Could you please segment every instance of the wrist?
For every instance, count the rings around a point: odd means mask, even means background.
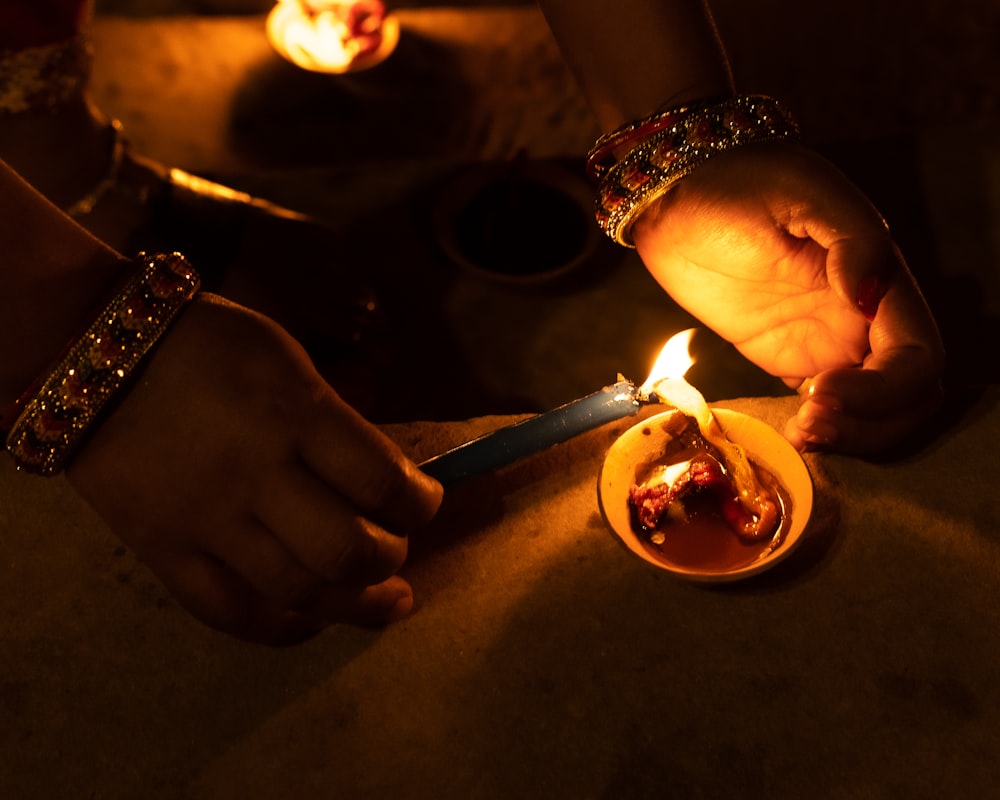
[[[797,137],[799,128],[787,111],[775,99],[761,95],[750,95],[707,103],[668,109],[629,123],[601,137],[588,154],[586,168],[589,175],[599,182],[596,215],[599,226],[613,241],[628,247],[634,247],[629,229],[643,211],[704,162],[728,151],[753,144]]]
[[[55,281],[41,279],[34,285],[20,286],[9,307],[4,308],[4,333],[0,345],[0,430],[10,406],[29,390],[39,376],[44,374],[64,355],[69,343],[87,326],[95,312],[120,283],[132,263],[116,254],[89,265],[87,269]]]
[[[22,321],[14,319],[7,328],[8,337],[1,348],[5,355],[0,380],[0,434],[8,431],[25,403],[39,388],[43,379],[66,355],[74,343],[92,322],[99,311],[123,284],[132,268],[132,262],[116,257],[113,262],[88,274],[88,282],[68,281],[61,283],[49,293],[49,303],[45,306],[24,300],[21,307],[28,318]]]
[[[6,438],[6,445],[19,467],[45,475],[55,474],[65,466],[111,402],[125,392],[136,370],[184,306],[192,300],[200,287],[200,277],[179,253],[154,255],[140,253],[129,273],[78,335],[70,341],[55,365],[38,379],[24,394],[13,410],[15,417]]]
[[[6,163],[0,160],[0,239],[5,245],[0,264],[0,407],[13,401],[39,373],[44,370],[110,289],[129,264],[121,255],[98,240],[63,214]]]

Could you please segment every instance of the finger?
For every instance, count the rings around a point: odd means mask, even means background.
[[[278,646],[296,643],[311,637],[330,624],[330,620],[309,616],[278,606],[254,592],[252,587],[225,565],[212,557],[203,555],[159,553],[149,564],[178,602],[194,617],[210,627],[247,641]]]
[[[827,450],[856,455],[872,455],[889,450],[911,438],[916,430],[931,417],[941,405],[942,394],[939,383],[920,395],[915,401],[909,401],[885,416],[857,415],[846,413],[833,397],[819,396],[805,400],[798,412],[786,425],[785,436],[798,450]]]
[[[922,423],[929,419],[942,404],[943,396],[940,379],[944,369],[944,350],[934,319],[900,253],[894,247],[893,260],[899,265],[875,309],[869,330],[870,351],[861,369],[842,369],[823,372],[807,383],[799,412],[786,428],[786,435],[796,446],[829,448],[859,454],[869,454],[901,443]]]
[[[808,396],[835,398],[843,410],[852,416],[883,418],[896,413],[910,404],[920,402],[926,393],[937,399],[940,394],[940,379],[944,364],[944,350],[934,319],[908,270],[904,269],[897,273],[869,328],[870,353],[865,359],[862,369],[829,370],[816,376],[808,386]]]
[[[869,336],[872,352],[864,367],[887,374],[891,383],[904,388],[937,379],[944,370],[945,354],[939,330],[928,305],[900,253],[896,249],[895,256],[899,267],[873,315]]]
[[[435,514],[443,496],[443,490],[439,483],[425,474],[401,452],[398,446],[344,403],[333,391],[322,392],[315,417],[302,429],[308,433],[298,443],[299,456],[315,473],[363,512],[390,531],[410,531],[427,523]]]
[[[413,610],[413,592],[406,580],[395,576],[377,585],[364,587],[328,587],[317,595],[310,607],[295,610],[286,608],[255,592],[248,584],[225,565],[210,556],[161,554],[154,570],[179,603],[194,617],[210,627],[247,641],[276,646],[295,644],[311,637],[333,624],[339,623],[367,627],[384,625],[407,617]]]
[[[897,267],[896,252],[888,225],[877,209],[858,187],[830,163],[812,159],[799,174],[804,182],[797,187],[797,194],[808,199],[790,208],[789,231],[797,236],[814,240],[827,251],[827,280],[841,298],[871,317],[885,287]]]
[[[809,385],[806,400],[815,402],[822,408],[841,411],[850,416],[882,419],[898,413],[902,409],[927,397],[939,398],[940,392],[940,371],[928,350],[921,347],[901,347],[882,354],[878,358],[869,357],[861,368],[831,370],[816,376]]]
[[[786,437],[800,449],[829,449],[852,454],[874,454],[902,443],[941,406],[943,399],[941,383],[922,348],[899,348],[884,356],[877,363],[872,359],[862,368],[834,370],[819,374],[810,384],[797,414],[786,426]]]
[[[233,526],[225,531],[217,531],[216,537],[206,545],[209,549],[207,554],[215,557],[220,563],[225,564],[257,593],[280,608],[298,609],[310,606],[321,592],[323,581],[317,574],[307,568],[279,539],[272,531],[256,518],[250,516],[242,526]]]
[[[319,619],[330,620],[365,627],[381,626],[403,619],[411,614],[414,604],[413,592],[408,582],[396,575],[381,583],[363,587],[331,586],[323,593],[306,613]]]
[[[258,519],[302,566],[320,580],[330,583],[348,582],[355,587],[378,583],[395,574],[405,561],[407,553],[407,538],[392,534],[365,517],[329,486],[307,469],[280,470],[263,483],[264,491],[255,499],[254,512]],[[298,577],[290,572],[278,579]]]

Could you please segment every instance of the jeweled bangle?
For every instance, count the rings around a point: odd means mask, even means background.
[[[585,163],[585,173],[593,180],[599,180],[617,160],[616,153],[619,149],[633,143],[637,143],[684,119],[685,115],[723,101],[722,97],[715,97],[698,102],[665,109],[661,109],[643,118],[628,122],[599,137],[588,152]]]
[[[697,167],[714,155],[751,143],[798,136],[798,127],[787,111],[774,99],[763,96],[747,96],[728,100],[683,114],[681,118],[648,137],[607,170],[599,185],[595,213],[598,223],[608,236],[623,246],[634,247],[631,237],[631,226],[644,209]]]
[[[108,404],[126,388],[130,377],[179,312],[197,294],[201,279],[185,258],[179,254],[141,255],[136,258],[136,270],[80,337],[73,342],[63,358],[41,383],[40,389],[27,400],[7,436],[6,447],[20,468],[43,475],[53,475],[65,467]]]

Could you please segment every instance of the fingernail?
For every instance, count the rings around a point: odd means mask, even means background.
[[[414,598],[412,592],[409,591],[401,593],[389,613],[386,619],[390,622],[397,622],[409,616],[412,612],[414,605]]]
[[[858,286],[856,300],[857,306],[868,321],[874,320],[880,302],[887,290],[887,284],[878,276],[869,276],[861,280]]]
[[[816,413],[821,410],[811,405],[802,407],[798,415],[797,423],[803,438],[807,443],[815,445],[829,445],[837,438],[838,429],[832,422],[824,418],[822,413]]]
[[[808,396],[808,402],[812,403],[825,410],[836,412],[842,412],[844,407],[843,402],[840,398],[832,394],[822,392],[818,392],[811,389]]]
[[[817,419],[812,419],[807,424],[802,426],[805,440],[812,444],[828,445],[832,443],[836,440],[838,433],[837,427],[828,422]]]
[[[808,433],[805,437],[806,442],[810,445],[816,445],[827,446],[832,444],[836,438],[836,431],[832,428],[827,431],[821,432],[815,431]]]

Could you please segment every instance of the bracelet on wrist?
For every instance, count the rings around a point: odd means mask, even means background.
[[[587,154],[585,164],[585,172],[589,178],[596,181],[603,177],[618,159],[616,154],[622,148],[635,145],[666,128],[683,121],[686,115],[732,98],[729,96],[718,96],[679,106],[659,109],[647,116],[637,120],[630,121],[599,137]]]
[[[65,468],[111,401],[123,393],[137,368],[182,309],[197,294],[201,278],[180,253],[149,255],[141,252],[135,259],[135,269],[121,288],[93,320],[82,335],[71,342],[61,360],[40,382],[39,389],[24,398],[18,415],[6,436],[6,447],[19,468],[42,475],[52,475]]]
[[[663,111],[624,126],[600,139],[591,152],[594,158],[590,171],[600,177],[595,213],[599,225],[612,240],[626,247],[634,247],[631,237],[631,226],[642,211],[700,165],[715,155],[752,143],[798,137],[798,127],[788,112],[772,97],[753,95],[727,99],[706,105],[687,106],[671,111]],[[613,160],[613,151],[636,138],[642,139],[617,160]]]

